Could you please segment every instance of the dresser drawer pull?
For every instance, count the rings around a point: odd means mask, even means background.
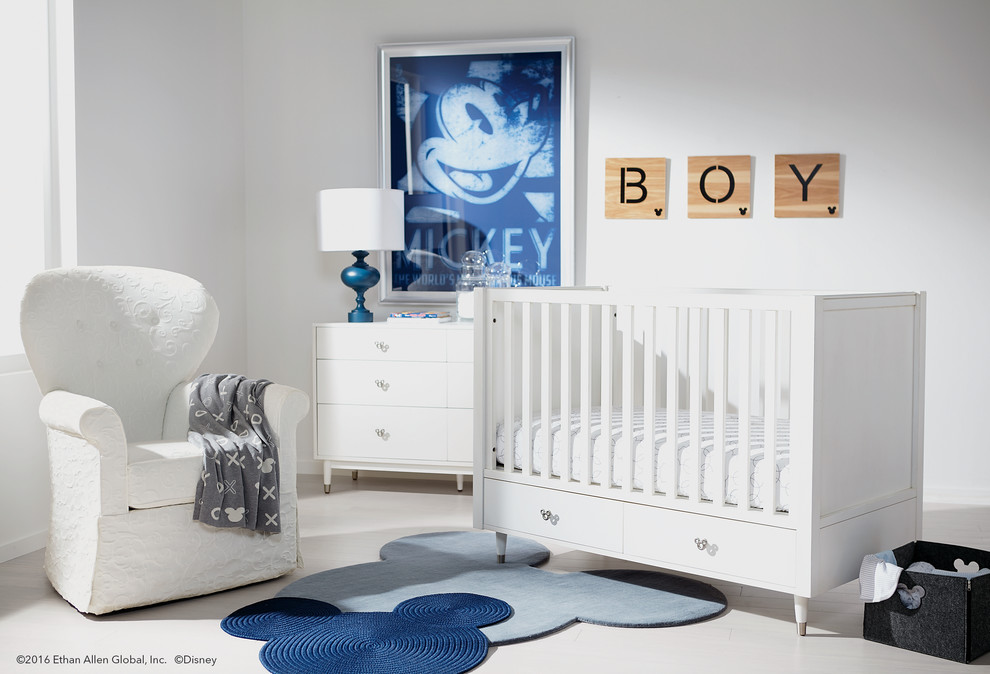
[[[386,353],[389,349],[389,344],[381,341],[375,341],[374,344],[382,353]]]
[[[376,435],[384,441],[388,441],[391,435],[383,428],[379,428],[375,430]]]
[[[718,551],[718,546],[714,544],[709,543],[706,539],[702,539],[696,538],[694,542],[699,551],[707,551],[710,556],[715,556]]]
[[[376,379],[375,382],[377,387],[384,392],[388,392],[390,385],[387,381],[380,379]]]
[[[541,510],[541,515],[544,520],[550,522],[555,527],[558,523],[559,519],[559,515],[554,515],[551,511],[543,509],[545,510]]]

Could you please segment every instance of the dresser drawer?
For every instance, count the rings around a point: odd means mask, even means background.
[[[485,525],[617,552],[622,550],[623,512],[621,502],[517,484],[493,479],[486,479],[484,486],[484,515]]]
[[[474,335],[471,323],[410,322],[350,323],[319,323],[312,326],[313,345],[314,455],[323,465],[325,491],[330,492],[332,467],[412,472],[469,473],[473,462],[473,367]]]
[[[346,325],[316,327],[315,350],[317,359],[444,362],[447,354],[446,336],[442,330],[385,327],[381,325],[370,324],[363,326]]]
[[[474,369],[472,363],[452,362],[447,365],[447,405],[456,408],[472,408],[474,391],[473,380]]]
[[[454,462],[473,463],[473,438],[472,434],[473,422],[473,409],[457,409],[449,408],[447,412],[447,459]]]
[[[317,458],[384,459],[409,462],[443,460],[447,459],[447,409],[399,407],[380,407],[349,405],[317,405],[318,421]]]
[[[474,333],[472,329],[452,329],[447,331],[447,358],[448,362],[460,362],[471,363],[473,360],[474,348]]]
[[[426,407],[444,407],[447,403],[447,364],[441,363],[323,360],[317,360],[317,403],[334,404]]]
[[[634,504],[625,503],[625,520],[624,552],[629,555],[640,556],[704,572],[791,586],[795,581],[796,534],[793,530]],[[696,540],[703,544],[702,550]]]

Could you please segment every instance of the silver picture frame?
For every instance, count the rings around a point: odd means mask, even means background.
[[[406,250],[381,252],[381,303],[452,303],[461,254],[468,250],[483,250],[489,263],[504,262],[510,267],[513,285],[569,286],[574,284],[574,37],[557,37],[471,41],[380,44],[379,49],[379,186],[401,189],[406,193]]]

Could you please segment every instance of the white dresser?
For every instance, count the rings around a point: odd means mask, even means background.
[[[472,473],[473,326],[472,322],[424,323],[412,321],[398,322],[314,324],[315,458],[324,462],[324,488],[329,494],[332,468],[359,470],[377,470],[456,474],[458,491],[463,488],[463,476]]]

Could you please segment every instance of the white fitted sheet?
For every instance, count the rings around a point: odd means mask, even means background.
[[[738,416],[726,415],[726,457],[723,471],[726,502],[736,504],[744,488],[743,480],[749,480],[751,485],[750,507],[763,508],[770,495],[763,482],[761,467],[764,457],[764,418],[750,417],[750,459],[748,469],[742,467],[744,460],[738,456]],[[612,484],[618,487],[623,486],[623,469],[627,444],[622,439],[622,410],[617,408],[612,411],[611,432],[611,448],[606,447],[602,432],[602,416],[600,408],[594,408],[590,416],[590,429],[592,448],[592,482],[601,484],[604,457],[612,456]],[[695,471],[697,451],[691,447],[690,412],[679,409],[677,421],[677,450],[674,460],[679,465],[677,492],[679,496],[688,496],[691,489],[691,477]],[[776,426],[776,462],[773,487],[777,490],[777,511],[788,512],[791,477],[789,457],[789,426],[787,420],[778,420]],[[712,456],[715,426],[713,413],[703,412],[701,416],[701,440],[703,459],[700,488],[702,499],[711,500],[714,494]],[[657,454],[654,484],[657,491],[669,493],[673,472],[672,462],[657,451],[666,443],[667,427],[667,409],[657,409],[656,414],[656,440],[654,450]],[[643,489],[643,476],[649,469],[644,444],[645,415],[639,407],[633,414],[634,489]],[[572,449],[572,479],[583,479],[585,438],[579,412],[572,412],[569,431]],[[552,457],[551,474],[560,477],[563,454],[561,439],[561,420],[558,412],[551,419]],[[532,430],[532,470],[541,473],[546,454],[540,420],[534,418]],[[514,467],[521,470],[522,422],[517,419],[514,424]],[[504,429],[500,423],[496,429],[496,459],[504,465]]]

